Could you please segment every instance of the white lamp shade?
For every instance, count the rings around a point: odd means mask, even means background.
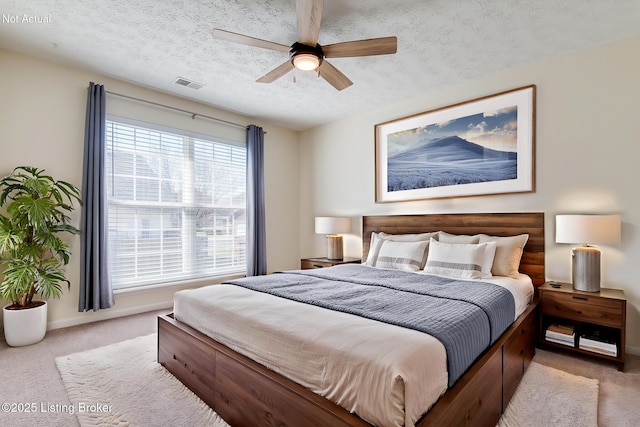
[[[621,239],[621,219],[620,215],[556,215],[556,243],[562,243],[585,244],[596,244],[619,243]]]
[[[332,235],[335,234],[348,233],[350,230],[350,225],[351,221],[350,218],[342,217],[315,217],[315,233],[318,234]]]

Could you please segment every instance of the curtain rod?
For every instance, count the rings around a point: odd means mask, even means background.
[[[108,94],[124,98],[131,100],[145,103],[150,104],[155,106],[172,110],[191,115],[191,116],[194,121],[196,117],[200,117],[215,121],[224,124],[245,129],[249,126],[237,123],[198,113],[196,113],[186,110],[162,104],[138,98],[131,96],[113,92],[109,91],[104,91]]]

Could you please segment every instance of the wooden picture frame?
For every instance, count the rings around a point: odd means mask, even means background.
[[[438,198],[461,197],[494,194],[534,192],[535,170],[535,85],[530,85],[375,125],[375,201],[379,203]]]

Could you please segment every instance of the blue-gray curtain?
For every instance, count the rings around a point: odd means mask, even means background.
[[[104,169],[105,161],[106,96],[104,86],[95,84],[91,81],[88,90],[85,131],[85,139],[83,163],[83,177],[82,194],[83,206],[81,220],[81,268],[79,306],[79,311],[97,310],[112,307],[114,303],[113,292],[108,272],[106,236],[106,195]]]
[[[266,248],[266,236],[264,190],[264,132],[261,127],[250,124],[247,128],[247,240],[247,276],[265,275],[267,271]]]

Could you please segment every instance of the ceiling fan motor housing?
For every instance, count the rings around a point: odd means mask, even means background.
[[[320,44],[316,44],[316,46],[311,46],[307,45],[297,42],[295,42],[291,47],[289,55],[291,61],[294,66],[297,66],[295,60],[297,56],[304,55],[310,55],[315,56],[318,60],[317,66],[319,66],[323,63],[324,56],[322,48]]]

